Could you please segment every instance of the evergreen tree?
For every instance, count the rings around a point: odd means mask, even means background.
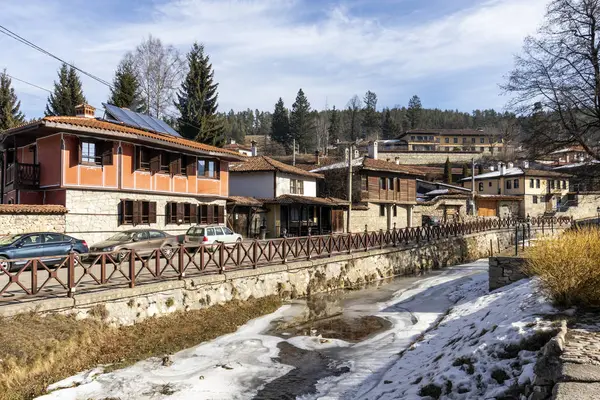
[[[20,102],[18,100],[13,88],[11,86],[11,80],[5,69],[0,75],[0,132],[9,129],[25,122],[24,114],[20,110]]]
[[[479,175],[483,174],[483,168],[482,164],[477,164],[477,174]]]
[[[296,99],[292,106],[292,109],[290,113],[290,129],[291,139],[295,139],[300,148],[306,151],[312,151],[313,144],[311,143],[313,136],[312,134],[315,128],[315,122],[312,114],[310,105],[302,89],[299,89]]]
[[[449,157],[448,157],[445,163],[444,168],[444,182],[448,184],[451,184],[452,182],[452,167],[450,163]]]
[[[399,133],[399,127],[393,119],[391,113],[389,109],[386,109],[384,116],[384,120],[382,126],[382,135],[383,139],[392,139],[396,137]]]
[[[340,132],[341,128],[340,123],[340,115],[339,109],[338,111],[334,105],[330,115],[330,121],[328,129],[329,139],[329,144],[335,145],[340,138]]]
[[[409,122],[410,129],[415,129],[420,127],[422,109],[422,105],[420,99],[416,94],[409,100],[407,112],[408,123]]]
[[[367,139],[378,139],[380,126],[379,122],[379,118],[377,114],[376,108],[377,102],[377,97],[375,93],[370,91],[367,91],[363,100],[365,106],[363,110],[363,115],[364,113],[362,124],[365,135]]]
[[[73,67],[69,67],[66,63],[63,63],[58,73],[59,79],[57,83],[55,80],[53,93],[49,96],[45,114],[48,116],[75,116],[75,106],[87,102],[83,94],[81,81],[76,71]]]
[[[224,141],[224,128],[223,119],[217,113],[218,105],[217,101],[218,95],[217,90],[218,84],[213,81],[214,73],[208,55],[204,55],[204,46],[195,42],[187,56],[188,64],[188,72],[177,95],[178,101],[174,103],[181,115],[178,119],[179,133],[184,137],[195,141],[212,145],[222,145]]]
[[[471,176],[469,165],[466,163],[463,164],[462,173],[462,177],[465,178]]]
[[[128,108],[133,111],[140,112],[146,112],[147,110],[145,103],[142,98],[140,85],[136,76],[133,56],[129,52],[118,65],[113,82],[113,88],[111,88],[111,95],[107,102],[118,107]]]
[[[271,130],[271,138],[276,141],[282,144],[285,148],[287,153],[290,151],[292,143],[291,144],[290,124],[288,111],[285,107],[282,98],[279,98],[278,102],[276,103],[272,117]]]

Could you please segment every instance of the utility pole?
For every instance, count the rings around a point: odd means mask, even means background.
[[[348,152],[348,195],[347,195],[349,203],[348,211],[347,216],[347,230],[346,228],[347,233],[350,233],[351,221],[352,196],[352,179],[353,170],[352,172],[353,156],[354,144],[350,144],[347,150]]]
[[[472,210],[472,215],[474,216],[476,215],[475,202],[475,177],[474,179],[475,173],[475,162],[473,157],[472,160],[472,171],[471,184],[472,188],[471,192]]]
[[[293,142],[293,154],[292,165],[295,166],[296,164],[296,141],[294,137]]]

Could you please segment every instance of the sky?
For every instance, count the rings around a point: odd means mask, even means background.
[[[508,100],[498,86],[513,66],[513,58],[521,49],[524,37],[535,32],[541,23],[548,0],[148,0],[0,0],[0,24],[46,50],[107,81],[112,81],[116,67],[125,53],[132,50],[150,34],[186,53],[194,41],[203,43],[213,65],[219,88],[219,111],[254,109],[271,111],[279,97],[290,107],[299,88],[303,89],[314,109],[343,108],[354,94],[362,98],[368,89],[378,95],[378,109],[407,104],[410,97],[417,94],[425,107],[469,111],[487,108],[503,109]],[[14,77],[51,90],[60,62],[0,33],[0,67]],[[13,84],[27,118],[42,117],[49,92],[13,80]],[[84,93],[89,103],[97,107],[108,98],[110,88],[82,75]]]

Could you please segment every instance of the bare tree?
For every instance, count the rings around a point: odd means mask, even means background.
[[[134,64],[137,76],[140,83],[142,95],[146,101],[147,108],[145,112],[157,117],[165,116],[167,110],[173,103],[174,95],[181,82],[182,79],[186,72],[186,62],[177,49],[170,45],[164,46],[161,40],[151,35],[139,45],[138,45],[133,55]]]
[[[525,143],[534,154],[543,154],[564,146],[576,144],[582,146],[589,155],[600,161],[600,63],[599,59],[600,45],[600,0],[553,0],[548,7],[544,23],[536,36],[526,38],[522,54],[516,57],[514,70],[509,74],[507,82],[502,86],[507,93],[515,96],[508,106],[518,113],[530,116],[524,126]]]
[[[349,101],[346,106],[348,111],[349,117],[348,125],[347,127],[348,135],[351,141],[354,141],[359,138],[361,122],[360,119],[360,113],[362,109],[362,102],[358,96],[354,95]]]

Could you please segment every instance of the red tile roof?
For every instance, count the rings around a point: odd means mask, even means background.
[[[64,214],[69,211],[64,206],[60,205],[41,205],[19,204],[0,204],[0,214]]]
[[[397,164],[394,162],[390,162],[378,159],[374,159],[365,157],[363,163],[363,169],[369,170],[397,172],[415,176],[426,176],[421,170],[409,166],[401,164]]]
[[[323,178],[323,175],[306,171],[296,167],[289,165],[283,163],[266,156],[259,156],[255,157],[248,157],[244,162],[238,163],[234,163],[230,165],[230,172],[251,172],[274,171],[310,177],[318,179]]]
[[[238,152],[217,147],[174,136],[147,131],[112,122],[92,118],[65,116],[48,116],[39,120],[4,131],[3,134],[9,134],[20,130],[26,127],[42,126],[53,127],[54,124],[67,125],[74,127],[94,129],[103,132],[113,132],[130,134],[139,136],[141,139],[145,138],[157,140],[172,144],[179,145],[202,151],[221,154],[229,156],[235,156],[239,159],[244,158]]]

